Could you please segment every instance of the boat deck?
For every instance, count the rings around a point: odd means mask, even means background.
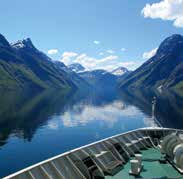
[[[67,152],[51,158],[17,172],[4,178],[5,179],[79,179],[91,179],[95,178],[106,179],[136,179],[140,178],[149,179],[183,179],[183,175],[166,160],[165,157],[157,147],[160,145],[162,151],[166,152],[166,157],[170,158],[172,162],[176,157],[170,153],[180,144],[183,144],[183,131],[179,131],[175,129],[153,128],[146,128],[132,131],[114,136]],[[129,156],[139,157],[139,155],[134,155],[140,152],[142,154],[139,159],[140,162],[142,155],[142,164],[143,166],[139,176],[134,176],[129,174],[131,167],[131,162],[132,164],[133,172],[136,172],[139,168],[138,160],[129,161],[135,158]],[[183,161],[183,154],[177,163],[173,163],[179,170],[183,169],[181,165]],[[183,151],[183,147],[180,145],[178,149]]]
[[[168,178],[175,179],[183,179],[183,177],[172,165],[167,162],[168,163],[161,163],[160,164],[159,159],[163,158],[163,156],[159,150],[154,148],[151,148],[147,150],[142,150],[142,158],[143,168],[139,176],[136,176],[136,177],[129,174],[130,166],[130,160],[124,167],[124,168],[115,175],[113,176],[107,176],[104,178],[109,179],[127,179],[142,178],[149,179],[153,178],[170,179]],[[131,159],[133,159],[132,157]]]

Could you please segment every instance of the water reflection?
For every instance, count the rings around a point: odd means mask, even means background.
[[[22,91],[7,92],[1,91],[0,94],[0,141],[1,141],[0,145],[5,144],[7,139],[10,134],[26,139],[30,141],[36,131],[36,129],[44,125],[49,118],[51,116],[56,113],[61,111],[64,105],[68,102],[71,95],[67,92],[60,92],[55,93],[52,91],[46,91],[42,93],[34,94],[30,92],[23,93]]]
[[[12,134],[30,141],[38,128],[46,125],[51,129],[57,129],[58,125],[62,125],[65,127],[85,126],[90,124],[95,121],[106,123],[106,126],[112,128],[116,122],[120,119],[128,118],[128,121],[135,116],[141,116],[145,126],[153,126],[157,124],[150,118],[151,114],[151,103],[153,96],[157,96],[156,117],[162,126],[168,127],[183,128],[183,98],[174,93],[167,91],[162,94],[148,91],[138,91],[136,90],[132,92],[127,91],[123,92],[109,91],[98,91],[97,93],[93,91],[62,92],[54,91],[46,91],[42,93],[35,94],[29,93],[22,93],[22,91],[8,92],[0,91],[0,145],[4,145],[10,134]],[[59,124],[54,121],[55,118],[59,119]]]
[[[93,121],[97,120],[98,121],[102,121],[106,123],[109,127],[113,127],[114,123],[116,123],[118,119],[122,119],[128,117],[130,121],[130,119],[131,117],[139,115],[139,110],[136,108],[132,106],[128,106],[123,103],[122,101],[116,100],[112,102],[113,103],[103,105],[102,108],[97,106],[91,105],[79,104],[75,105],[70,109],[67,111],[66,111],[61,115],[60,116],[61,121],[62,121],[64,126],[69,127],[79,126],[80,125],[85,126],[92,122]]]
[[[155,91],[148,91],[136,90],[132,92],[129,91],[121,92],[121,99],[128,104],[134,105],[135,106],[141,110],[144,114],[151,115],[152,98],[155,96],[157,100],[156,108],[155,113],[156,118],[161,125],[161,126],[166,127],[174,128],[178,128],[182,129],[183,127],[183,97],[179,95],[172,91],[164,91],[160,93],[161,92]]]
[[[149,126],[157,126],[156,122],[151,117],[151,102],[153,96],[157,96],[157,105],[156,116],[163,126],[182,128],[183,126],[183,109],[182,111],[183,102],[182,98],[171,92],[167,92],[162,94],[150,92],[134,91],[133,92],[110,90],[93,91],[80,91],[72,92],[46,91],[42,93],[32,93],[19,91],[13,92],[0,92],[0,159],[1,157],[0,166],[1,176],[4,176],[35,163],[79,146],[87,144],[106,137],[137,128]]]

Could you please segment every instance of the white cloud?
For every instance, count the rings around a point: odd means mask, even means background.
[[[62,57],[65,57],[63,58],[68,57],[74,57],[78,55],[77,53],[73,52],[65,52],[62,54]]]
[[[169,20],[173,21],[173,25],[177,27],[183,27],[183,0],[161,0],[161,1],[156,3],[150,4],[145,4],[147,5],[143,8],[141,13],[143,14],[145,18],[150,18],[154,19],[159,18],[163,20]]]
[[[114,69],[123,66],[121,67],[125,67],[131,70],[133,70],[142,64],[140,61],[140,63],[137,61],[126,61],[122,62],[117,55],[112,55],[104,56],[100,58],[96,58],[88,55],[84,53],[82,54],[78,54],[74,52],[65,52],[62,54],[62,58],[59,60],[63,62],[67,65],[69,65],[73,63],[79,63],[85,67],[87,71],[88,70],[103,69],[109,71],[113,70]]]
[[[99,43],[100,45],[100,41],[95,40],[94,42],[93,40],[93,43],[98,45]]]
[[[106,69],[106,65],[111,63],[115,63],[115,62],[118,58],[118,56],[111,55],[109,56],[105,56],[107,57],[96,59],[98,58],[91,57],[85,54],[82,54],[80,55],[73,61],[81,64],[88,70],[99,69]]]
[[[126,48],[121,48],[121,51],[124,52],[126,51]]]
[[[110,61],[116,61],[118,58],[118,56],[112,55],[101,58],[96,58],[89,56],[88,55],[84,53],[82,54],[78,54],[74,52],[64,52],[62,55],[62,57],[60,61],[64,62],[67,65],[74,63],[79,63],[84,66],[87,70],[101,69],[105,69],[105,66],[108,64],[114,63]]]
[[[118,63],[115,62],[105,66],[105,70],[110,71],[111,71],[119,67],[124,67],[128,69],[133,70],[137,68],[139,65],[140,67],[139,63],[138,63],[134,61],[130,61],[126,62],[116,62]],[[141,62],[140,64],[142,64]]]
[[[62,60],[61,61],[66,64],[68,64],[72,63],[73,58],[77,56],[78,54],[74,52],[64,52],[62,55]]]
[[[102,52],[100,52],[99,55],[101,55],[101,56],[105,54]]]
[[[54,55],[58,53],[58,49],[50,49],[50,51],[49,49],[47,53],[50,55]]]
[[[158,48],[156,48],[148,52],[144,52],[143,55],[143,59],[149,59],[155,55],[157,51]]]
[[[118,65],[123,67],[132,69],[133,68],[134,69],[137,65],[138,67],[138,63],[134,61],[127,61],[129,62],[124,62],[118,63],[120,64]]]
[[[108,50],[105,52],[112,54],[116,53],[115,52],[114,50]]]

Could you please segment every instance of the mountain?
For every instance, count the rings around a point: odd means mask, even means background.
[[[68,67],[69,69],[77,73],[80,72],[84,71],[86,69],[79,63],[74,63],[70,65],[68,65]]]
[[[10,46],[9,42],[6,40],[4,36],[0,34],[0,47],[5,48],[9,48]]]
[[[121,84],[122,81],[129,76],[132,71],[129,71],[127,68],[123,67],[119,67],[111,71],[112,74],[116,76],[117,76],[118,80],[117,78],[117,83],[120,84]]]
[[[90,85],[95,87],[96,88],[115,88],[117,84],[117,76],[112,74],[111,73],[104,70],[95,70],[91,71],[87,71],[78,73],[78,75],[87,81]]]
[[[134,71],[129,75],[121,82],[120,87],[121,89],[126,88],[132,89],[139,88],[165,89],[172,88],[176,89],[183,90],[183,36],[181,35],[175,34],[165,39],[160,45],[158,49],[156,54],[137,69]]]
[[[4,36],[0,34],[0,89],[7,89],[11,90],[20,89],[30,89],[35,90],[33,89],[39,90],[52,88],[67,89],[76,89],[78,84],[77,83],[80,79],[83,83],[83,80],[78,76],[76,82],[73,78],[73,75],[77,75],[76,73],[70,76],[70,72],[67,71],[67,67],[62,63],[60,61],[59,66],[46,55],[42,52],[37,49],[33,44],[30,38],[24,39],[25,40],[20,40],[15,43],[10,43],[6,40]]]
[[[125,74],[130,72],[127,68],[123,67],[119,67],[111,71],[111,73],[117,76],[121,76]]]
[[[54,64],[55,62],[55,66],[57,69],[65,71],[65,72],[68,77],[69,78],[73,81],[76,86],[81,89],[86,89],[91,88],[90,84],[84,79],[81,77],[74,71],[69,68],[63,63],[59,61],[55,61]]]
[[[92,86],[96,89],[104,89],[102,88],[109,89],[115,89],[118,85],[126,76],[130,74],[130,70],[129,72],[128,69],[127,69],[123,67],[120,67],[113,70],[114,71],[109,72],[105,70],[99,69],[90,71],[86,71],[80,72],[77,74],[86,81]]]

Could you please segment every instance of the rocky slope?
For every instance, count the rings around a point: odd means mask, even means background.
[[[126,88],[134,89],[139,88],[144,88],[165,89],[172,88],[179,89],[183,90],[183,36],[176,34],[169,37],[162,42],[159,47],[156,54],[128,76],[126,79],[121,82],[120,87],[121,89]]]
[[[34,89],[39,90],[51,88],[70,89],[77,88],[77,83],[72,77],[73,71],[71,76],[70,76],[66,66],[60,62],[60,66],[58,67],[55,62],[50,59],[47,55],[37,49],[29,38],[11,44],[6,40],[4,36],[0,34],[0,89],[7,89],[11,90],[20,89]],[[82,79],[83,84],[84,83]]]

